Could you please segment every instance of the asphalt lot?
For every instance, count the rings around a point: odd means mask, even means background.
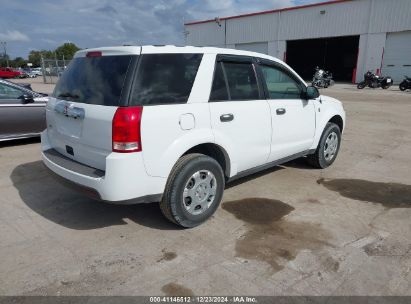
[[[387,91],[366,89],[358,92],[352,85],[336,85],[322,93],[343,100],[348,120],[339,157],[332,167],[325,170],[314,170],[298,160],[237,181],[227,187],[222,205],[210,221],[195,229],[183,230],[165,221],[157,204],[118,206],[93,201],[57,183],[49,174],[40,161],[38,140],[24,140],[0,145],[0,294],[5,295],[280,295],[411,295],[411,92],[403,93],[395,87]]]

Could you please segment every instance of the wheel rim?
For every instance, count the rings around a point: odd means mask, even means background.
[[[183,194],[183,204],[187,212],[193,215],[197,215],[201,214],[207,210],[212,204],[214,202],[217,188],[217,182],[215,177],[213,173],[207,170],[201,170],[196,172],[190,177],[186,183]]]
[[[338,136],[335,132],[331,132],[328,136],[325,142],[324,149],[324,157],[327,162],[329,162],[334,158],[338,148]]]

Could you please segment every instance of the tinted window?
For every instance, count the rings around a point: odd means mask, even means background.
[[[222,63],[218,62],[217,61],[215,70],[213,83],[210,98],[211,101],[229,100],[228,92],[224,75],[222,67]]]
[[[136,80],[133,91],[133,97],[130,104],[137,105],[169,104],[178,103],[185,103],[188,99],[202,58],[202,54],[148,54],[142,56]]]
[[[23,91],[17,89],[6,85],[1,83],[0,84],[0,99],[16,99],[18,98],[24,94]]]
[[[226,73],[229,89],[231,100],[248,100],[259,99],[259,94],[257,82],[255,74],[253,67],[251,63],[238,63],[224,62],[224,68]]]
[[[268,66],[261,66],[262,71],[264,75],[270,99],[301,99],[301,89],[298,83],[286,73],[280,69],[274,67]]]
[[[54,97],[61,99],[90,104],[112,106],[119,106],[121,93],[128,68],[133,56],[126,56],[118,56],[86,57],[77,58],[73,59],[64,72],[57,84],[53,94]]]

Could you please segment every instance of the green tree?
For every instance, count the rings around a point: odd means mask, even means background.
[[[28,62],[32,63],[33,65],[33,67],[37,67],[41,66],[41,52],[39,51],[31,50],[28,57]]]
[[[64,59],[68,60],[72,59],[74,55],[74,53],[81,49],[78,47],[73,43],[64,43],[64,44],[60,46],[53,51],[49,50],[34,50],[30,51],[28,58],[28,62],[32,63],[33,67],[37,67],[41,66],[41,56],[45,59],[56,59],[60,60]]]
[[[15,59],[11,61],[11,66],[16,67],[22,67],[26,66],[27,62],[24,58],[20,57],[16,57]]]
[[[7,60],[11,61],[10,60],[9,55],[5,55],[4,57],[4,54],[1,54],[0,57],[0,67],[6,67],[7,65]]]
[[[72,59],[74,55],[74,53],[81,49],[78,47],[73,43],[64,43],[64,44],[58,47],[55,51],[56,55],[57,55],[57,59]]]
[[[37,67],[41,66],[41,57],[43,56],[44,59],[54,59],[55,57],[54,52],[47,50],[43,50],[39,51],[35,50],[31,50],[28,57],[28,62],[32,63],[33,65],[33,67]]]

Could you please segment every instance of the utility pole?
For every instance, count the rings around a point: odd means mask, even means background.
[[[5,41],[1,41],[0,43],[3,47],[4,51],[4,57],[6,60],[7,68],[9,65],[9,59],[8,61],[6,46],[7,48],[7,42]]]

